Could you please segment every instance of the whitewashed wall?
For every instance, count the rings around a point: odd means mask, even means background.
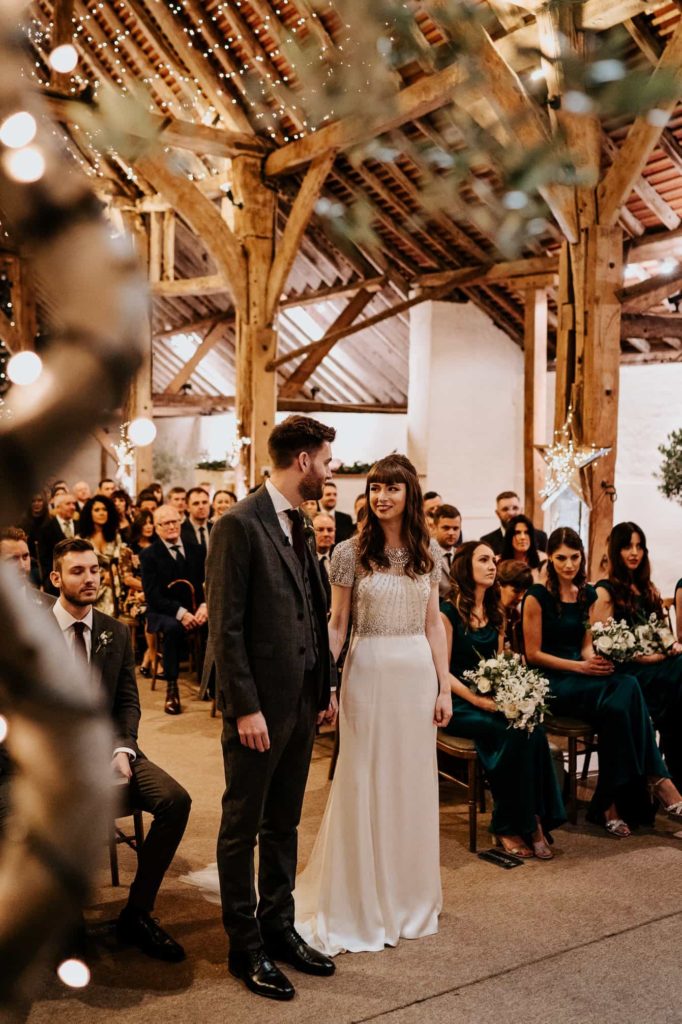
[[[675,583],[682,575],[682,506],[665,498],[657,489],[657,481],[653,474],[658,471],[661,459],[657,449],[671,431],[682,427],[682,365],[672,364],[625,366],[621,368],[618,432],[618,447],[615,484],[618,496],[614,509],[614,522],[633,521],[639,524],[645,532],[652,562],[653,578],[665,596],[672,596]],[[554,374],[550,374],[548,382],[548,423],[553,424],[554,392]]]
[[[494,513],[496,494],[505,489],[523,490],[523,358],[521,350],[473,304],[425,303],[412,310],[410,342],[410,375],[408,429],[408,452],[424,477],[423,488],[435,490],[462,512],[464,539],[473,539],[498,526]]]

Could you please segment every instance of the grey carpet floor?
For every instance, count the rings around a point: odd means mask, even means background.
[[[290,1004],[271,1003],[251,995],[226,972],[226,945],[218,908],[178,878],[213,861],[223,785],[219,720],[210,718],[208,705],[192,699],[192,689],[185,683],[185,713],[174,719],[162,714],[162,693],[151,694],[148,682],[140,678],[143,713],[141,744],[146,753],[182,782],[193,796],[193,808],[187,833],[161,891],[156,910],[161,922],[185,945],[189,958],[181,965],[161,965],[132,950],[118,950],[107,927],[123,903],[134,867],[134,854],[123,847],[120,857],[122,887],[114,889],[103,863],[88,920],[99,931],[91,985],[79,992],[69,991],[47,974],[27,1020],[32,1024],[99,1024],[103,1022],[243,1022],[322,1024],[380,1021],[389,1024],[520,1022],[654,1024],[682,1021],[682,841],[673,837],[675,826],[659,818],[656,829],[621,842],[588,825],[567,826],[555,833],[557,857],[550,863],[531,862],[510,872],[484,862],[467,852],[467,811],[458,788],[444,784],[441,796],[441,853],[444,905],[439,934],[378,953],[337,957],[337,973],[332,979],[317,979],[291,973],[298,995]],[[300,860],[307,859],[328,793],[329,738],[322,738],[317,744],[308,787],[301,831]],[[480,817],[479,847],[487,846],[487,814]]]

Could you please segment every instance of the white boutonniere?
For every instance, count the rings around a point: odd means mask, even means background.
[[[99,634],[97,641],[97,645],[95,653],[98,654],[101,650],[105,650],[113,642],[113,633],[109,630],[105,630]]]

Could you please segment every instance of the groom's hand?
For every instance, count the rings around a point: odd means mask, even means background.
[[[264,752],[270,749],[270,744],[267,726],[265,719],[261,711],[243,716],[237,718],[237,727],[241,743],[249,748],[260,752]]]
[[[319,726],[324,722],[332,727],[335,724],[338,713],[338,703],[336,693],[332,692],[330,696],[330,702],[326,710],[319,712],[317,718],[317,725]]]

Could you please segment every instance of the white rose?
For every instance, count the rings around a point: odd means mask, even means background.
[[[492,685],[490,681],[487,677],[482,676],[477,679],[477,687],[480,693],[484,694],[490,692]]]
[[[613,648],[614,644],[612,639],[606,636],[602,636],[596,641],[595,645],[598,649],[600,653],[607,654],[611,652]]]
[[[515,703],[506,703],[502,705],[501,709],[506,718],[512,720],[518,717],[519,713],[519,709]]]

